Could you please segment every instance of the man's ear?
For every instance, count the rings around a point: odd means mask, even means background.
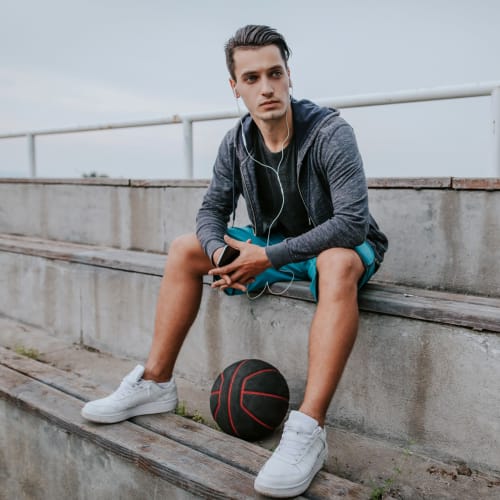
[[[236,81],[231,78],[229,78],[229,82],[232,90],[233,92],[233,94],[236,99],[240,97],[240,96],[237,90],[236,85]]]

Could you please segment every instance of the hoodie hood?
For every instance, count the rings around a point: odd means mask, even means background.
[[[297,147],[298,163],[301,163],[302,159],[315,136],[318,129],[326,125],[327,122],[340,115],[339,111],[333,108],[321,107],[310,101],[305,99],[299,101],[292,98],[291,102],[293,114],[294,128],[294,136]],[[243,128],[246,144],[250,152],[253,148],[253,131],[256,125],[248,112],[242,119],[237,136],[241,134],[241,126]],[[240,141],[240,147],[244,147],[242,141]]]

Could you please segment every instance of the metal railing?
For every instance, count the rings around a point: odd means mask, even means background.
[[[381,93],[325,98],[315,100],[318,104],[335,107],[341,109],[408,103],[490,96],[491,100],[491,109],[493,152],[492,156],[494,170],[500,178],[500,81],[444,87],[405,90],[386,93]],[[36,177],[36,153],[35,140],[37,136],[130,128],[177,124],[182,124],[183,128],[184,154],[185,176],[189,179],[193,178],[193,123],[197,122],[236,118],[238,114],[236,110],[227,110],[195,114],[176,114],[163,119],[115,123],[91,126],[71,127],[23,132],[0,134],[0,139],[9,139],[26,137],[28,145],[29,164],[31,177]]]

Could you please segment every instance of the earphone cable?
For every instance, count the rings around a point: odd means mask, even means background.
[[[276,169],[258,160],[252,156],[248,149],[244,132],[241,109],[240,109],[238,100],[236,98],[236,101],[241,129],[242,139],[243,144],[248,157],[252,159],[256,163],[270,170],[276,174],[281,196],[281,205],[279,211],[272,221],[269,226],[266,242],[266,247],[268,247],[270,243],[271,232],[273,225],[277,222],[283,211],[285,204],[285,196],[284,191],[279,174],[279,170],[284,159],[284,153],[285,145],[290,136],[290,129],[288,119],[288,108],[285,113],[285,118],[287,129],[287,134],[282,143],[281,150],[281,157],[276,168]],[[250,300],[255,300],[263,295],[266,290],[273,295],[282,295],[286,293],[295,279],[295,274],[291,271],[283,271],[292,275],[291,280],[282,292],[273,292],[270,287],[269,282],[266,282],[262,290],[256,296],[251,296],[248,291],[246,292],[247,296]]]

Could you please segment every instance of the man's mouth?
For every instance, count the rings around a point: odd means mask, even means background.
[[[269,100],[261,103],[260,106],[267,106],[279,104],[280,101],[276,100]]]

